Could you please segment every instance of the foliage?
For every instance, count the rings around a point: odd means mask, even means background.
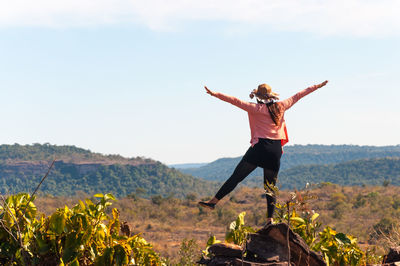
[[[250,233],[254,233],[255,231],[254,229],[248,226],[245,226],[244,216],[246,215],[246,212],[241,212],[238,216],[236,220],[229,224],[228,230],[225,237],[225,241],[229,243],[233,243],[237,245],[241,245],[245,243],[247,239],[247,235]]]
[[[152,203],[157,205],[161,205],[164,200],[162,196],[160,195],[156,195],[151,197]]]
[[[113,208],[111,218],[106,213],[106,208],[111,205],[111,201],[116,199],[112,194],[97,194],[93,196],[98,199],[96,203],[86,198],[85,203],[81,201],[72,208],[60,208],[50,216],[41,215],[39,219],[35,219],[36,209],[28,194],[22,193],[9,196],[0,210],[0,263],[7,265],[63,265],[126,265],[130,263],[136,265],[162,265],[163,261],[147,241],[138,234],[132,236],[120,234],[119,210]]]
[[[304,213],[303,217],[300,217],[296,211],[295,205],[292,201],[292,211],[290,215],[290,225],[296,233],[298,233],[314,251],[321,252],[327,265],[362,265],[369,261],[377,262],[381,259],[371,253],[367,254],[360,249],[357,243],[357,239],[352,236],[337,232],[328,226],[318,233],[317,232],[321,224],[316,221],[320,214],[314,212]],[[226,242],[241,245],[246,242],[247,234],[255,231],[250,227],[244,227],[244,220],[245,212],[241,212],[236,221],[232,222],[226,235]],[[207,247],[203,254],[208,255],[208,247],[217,242],[215,236],[211,236],[207,243]],[[279,218],[277,219],[287,219],[287,214],[285,215]],[[287,208],[285,206],[280,205],[280,208]]]
[[[195,201],[198,197],[197,193],[195,193],[191,192],[193,193],[188,193],[185,198],[186,200],[191,201]]]
[[[321,251],[325,260],[328,265],[360,265],[365,254],[359,247],[357,243],[357,239],[355,237],[342,233],[338,233],[334,230],[327,226],[323,231],[318,234],[320,239],[313,248],[316,251]]]
[[[385,179],[382,184],[385,188],[386,187],[389,186],[390,182],[390,180]]]
[[[196,265],[196,263],[199,259],[199,247],[195,239],[183,239],[183,240],[180,247],[179,254],[180,258],[179,263],[179,265],[185,266],[189,266]]]
[[[225,242],[230,243],[231,243],[242,246],[246,243],[248,234],[250,233],[254,233],[255,231],[252,227],[248,226],[245,226],[245,222],[244,218],[246,214],[246,212],[241,212],[238,216],[235,221],[231,222],[227,230],[225,237]],[[208,256],[208,248],[212,245],[216,243],[220,243],[222,241],[217,240],[215,236],[213,235],[208,239],[207,243],[206,248],[207,249],[203,250],[203,255]]]
[[[220,243],[221,243],[221,241],[216,239],[217,238],[213,235],[211,235],[208,240],[206,244],[206,249],[202,251],[203,255],[207,257],[208,255],[209,257],[209,253],[208,251],[209,247],[213,245],[213,244]]]
[[[265,224],[265,217],[266,209],[264,192],[259,184],[258,188],[241,187],[236,190],[231,194],[236,198],[237,202],[226,200],[222,201],[216,211],[208,211],[203,208],[199,208],[196,200],[187,204],[186,200],[176,199],[165,201],[160,205],[154,205],[150,199],[138,197],[137,201],[127,198],[121,198],[111,206],[120,210],[121,214],[120,220],[129,221],[132,229],[136,232],[145,232],[145,238],[153,244],[163,257],[170,257],[172,262],[177,263],[178,254],[181,241],[185,238],[190,239],[195,238],[203,249],[209,237],[203,230],[207,227],[218,239],[223,240],[229,224],[234,221],[242,210],[246,210],[245,224],[254,228],[259,228]],[[379,239],[370,239],[370,234],[373,230],[373,226],[378,223],[384,217],[391,217],[399,225],[400,213],[400,207],[397,209],[400,198],[400,187],[390,186],[385,188],[381,186],[374,187],[370,186],[362,187],[343,187],[327,183],[311,187],[310,194],[316,199],[310,199],[308,208],[304,210],[296,206],[296,214],[303,219],[307,214],[307,210],[311,214],[313,210],[321,215],[315,221],[323,224],[317,231],[316,237],[319,237],[318,233],[328,225],[336,231],[356,236],[363,249],[368,246],[372,251],[376,245],[376,254],[383,255],[388,253],[386,246],[380,242],[384,236],[379,234]],[[60,208],[65,205],[74,206],[80,199],[87,198],[89,195],[79,195],[68,197],[38,195],[35,204],[40,211],[49,215],[53,213],[56,208]],[[332,195],[339,192],[345,195],[348,206],[341,219],[333,218],[333,211],[327,208],[332,199]],[[278,202],[282,202],[289,197],[289,191],[279,190]],[[355,207],[358,196],[366,201],[363,206]],[[366,252],[366,256],[375,254]],[[151,223],[151,230],[146,229]],[[375,195],[374,199],[367,195]]]
[[[317,240],[317,233],[321,225],[321,223],[317,222],[317,218],[319,217],[319,214],[315,212],[305,212],[303,216],[301,217],[297,214],[295,210],[294,209],[291,215],[290,220],[294,232],[298,233],[306,242],[311,248],[315,245],[315,241]]]
[[[392,247],[396,247],[400,246],[400,224],[396,223],[398,224],[393,224],[391,229],[390,229],[388,233],[381,232],[379,241],[379,245],[381,245],[388,249]]]
[[[284,204],[277,203],[278,214],[277,221],[288,221],[287,217],[290,216],[289,224],[293,231],[297,233],[302,237],[312,250],[322,253],[324,259],[328,266],[331,265],[363,265],[368,262],[378,262],[381,258],[370,252],[363,252],[358,245],[357,238],[350,235],[338,232],[327,226],[320,232],[318,232],[322,224],[317,221],[319,214],[312,210],[310,212],[307,201],[312,197],[309,190],[293,193],[291,199]],[[340,193],[333,193],[332,196],[340,201],[344,199],[344,195]],[[287,204],[291,205],[290,213],[284,212],[288,209]],[[302,209],[300,214],[296,208]]]
[[[2,196],[3,204],[0,208],[0,264],[5,264],[10,262],[8,261],[15,261],[17,264],[24,265],[29,257],[30,253],[29,247],[31,243],[32,232],[33,228],[37,227],[37,222],[35,218],[37,209],[29,195],[25,193],[22,193],[17,195],[12,195],[5,199]]]
[[[386,236],[390,234],[392,230],[396,223],[396,222],[393,218],[389,217],[382,217],[379,222],[374,225],[373,228],[374,230],[370,235],[371,238],[376,238],[382,235]]]

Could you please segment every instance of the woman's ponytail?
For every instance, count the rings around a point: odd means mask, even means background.
[[[275,124],[275,125],[280,126],[281,120],[283,113],[281,110],[280,106],[275,102],[273,101],[269,101],[271,102],[266,103],[268,110],[272,119]]]

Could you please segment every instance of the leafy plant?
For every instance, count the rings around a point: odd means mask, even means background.
[[[245,243],[247,239],[247,235],[250,233],[254,233],[255,231],[252,227],[248,226],[245,226],[245,223],[244,218],[246,214],[246,212],[241,212],[243,213],[240,213],[235,221],[231,222],[226,233],[225,240],[225,242],[230,243],[236,244],[242,246],[240,245],[246,244]],[[208,257],[209,256],[208,249],[212,245],[217,243],[221,243],[221,241],[216,239],[216,238],[213,234],[208,240],[206,245],[206,249],[202,251],[203,255],[204,256]]]
[[[28,194],[22,193],[16,195],[12,195],[7,198],[0,210],[0,263],[6,265],[64,265],[125,265],[129,264],[138,265],[164,265],[163,261],[148,242],[138,234],[132,236],[120,234],[119,210],[113,208],[110,217],[106,214],[106,209],[115,199],[112,194],[97,194],[93,196],[98,199],[95,203],[86,198],[85,203],[81,201],[72,208],[65,207],[59,209],[47,218],[43,215],[36,220],[36,208]]]
[[[317,232],[321,225],[317,220],[319,216],[319,214],[313,211],[311,212],[304,212],[302,216],[298,215],[295,209],[294,209],[291,215],[290,220],[294,232],[295,232],[299,234],[311,248],[315,245],[315,241],[317,240]]]
[[[317,233],[322,224],[317,221],[319,214],[309,209],[308,204],[308,200],[313,198],[308,189],[304,191],[298,191],[292,194],[291,200],[283,204],[278,203],[276,204],[278,211],[277,221],[285,221],[289,220],[289,226],[305,240],[312,250],[322,253],[324,259],[328,266],[331,265],[361,265],[368,261],[377,261],[377,256],[375,256],[370,252],[367,254],[361,250],[357,243],[357,238],[343,233],[338,233],[327,225],[321,232]],[[297,212],[297,208],[301,209],[301,213]]]
[[[208,251],[209,247],[213,245],[213,244],[220,243],[221,243],[221,241],[216,239],[215,235],[211,235],[208,240],[206,244],[206,249],[202,251],[203,256],[207,257],[209,256],[209,252]]]
[[[299,215],[294,208],[290,216],[290,224],[294,232],[298,233],[302,237],[312,250],[321,252],[327,265],[360,265],[362,260],[366,260],[364,252],[359,247],[357,243],[357,238],[347,234],[337,232],[328,226],[321,232],[317,233],[317,232],[321,225],[317,220],[319,214],[315,212],[303,212],[303,215]]]
[[[6,264],[11,260],[21,265],[25,265],[29,258],[31,253],[30,248],[30,240],[32,236],[32,231],[31,229],[37,226],[37,222],[35,218],[37,210],[28,193],[21,193],[17,195],[12,195],[5,199],[1,196],[3,203],[0,207],[0,262]]]
[[[320,239],[316,245],[312,248],[317,251],[321,251],[326,262],[328,266],[331,265],[359,265],[363,258],[365,254],[359,247],[357,244],[357,238],[343,233],[338,233],[334,230],[328,226],[319,234]]]
[[[237,245],[242,245],[246,241],[248,233],[254,233],[255,231],[254,229],[249,226],[245,226],[244,217],[246,214],[246,212],[241,212],[238,216],[236,220],[229,224],[228,231],[226,234],[225,238],[226,242],[231,243],[233,243]]]
[[[189,266],[196,265],[196,263],[199,259],[199,248],[197,244],[196,240],[192,239],[188,240],[189,239],[184,239],[181,244],[179,252],[180,257],[179,264],[180,265],[185,266]]]

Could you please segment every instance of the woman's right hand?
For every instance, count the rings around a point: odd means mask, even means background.
[[[328,83],[328,80],[325,80],[325,81],[317,85],[317,88],[320,88],[324,86]]]
[[[214,96],[214,92],[213,92],[206,87],[208,86],[204,86],[204,87],[206,91],[206,93],[211,94],[209,95]]]

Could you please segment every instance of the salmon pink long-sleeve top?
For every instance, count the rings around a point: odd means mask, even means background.
[[[214,96],[224,101],[232,104],[244,110],[248,113],[249,122],[251,133],[251,138],[250,142],[252,147],[257,143],[259,138],[265,138],[277,140],[281,140],[282,147],[289,141],[284,116],[283,114],[281,122],[279,126],[275,124],[271,117],[266,104],[246,102],[235,97],[226,95],[221,93],[213,92],[212,96]],[[317,85],[315,85],[302,90],[291,97],[277,102],[284,112],[294,105],[299,100],[303,97],[318,89]]]

